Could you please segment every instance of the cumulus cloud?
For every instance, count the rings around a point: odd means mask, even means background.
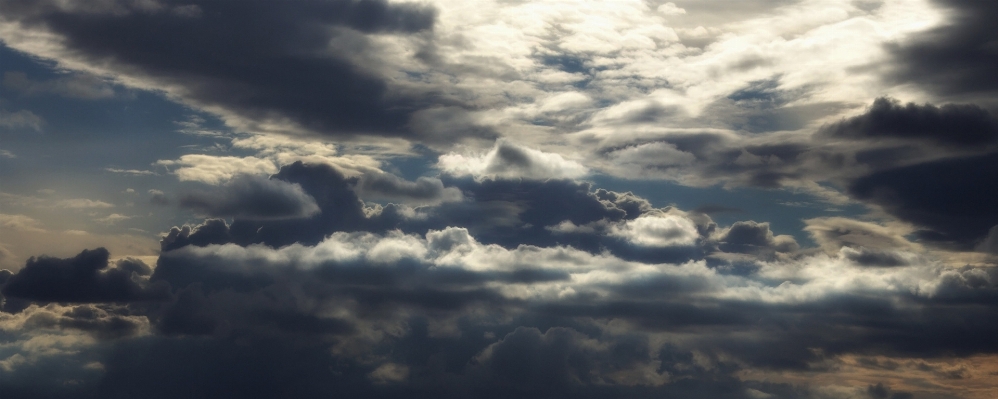
[[[141,300],[160,300],[168,298],[166,287],[159,285],[150,285],[140,277],[134,277],[133,270],[109,268],[109,253],[104,247],[93,250],[85,250],[75,257],[66,259],[43,257],[29,259],[24,268],[7,279],[0,291],[5,297],[43,302],[70,302],[79,303],[102,302],[125,302]]]
[[[623,238],[637,245],[654,247],[687,246],[693,245],[699,236],[695,224],[690,220],[680,216],[672,215],[658,215],[650,214],[624,222],[622,226],[612,228],[612,234]]]
[[[212,217],[231,217],[255,220],[268,220],[303,218],[317,214],[320,210],[314,199],[302,190],[301,186],[280,180],[251,175],[238,175],[215,190],[190,193],[182,196],[178,200],[178,205]]]
[[[765,254],[769,252],[793,252],[800,248],[795,239],[789,235],[773,235],[768,222],[759,223],[754,221],[741,221],[735,223],[731,226],[718,232],[716,238],[722,251],[737,253],[748,253]]]
[[[479,178],[486,177],[541,179],[577,178],[587,174],[588,170],[577,162],[569,160],[558,154],[548,153],[514,144],[504,140],[499,140],[491,150],[486,153],[478,155],[463,155],[455,153],[451,153],[440,156],[436,167],[447,173],[457,176],[471,175]]]
[[[463,196],[460,190],[454,187],[445,187],[439,178],[420,177],[414,182],[407,181],[388,173],[370,173],[362,176],[357,183],[356,190],[361,197],[369,199],[379,199],[417,205],[434,205],[444,202],[453,202],[462,200]]]
[[[155,163],[182,181],[215,185],[179,196],[147,190],[153,203],[175,203],[211,218],[165,231],[155,268],[131,257],[112,263],[106,250],[89,250],[70,258],[39,256],[15,271],[0,271],[0,397],[177,397],[225,391],[230,396],[527,397],[837,398],[930,396],[979,371],[931,373],[939,359],[955,361],[998,354],[998,276],[982,252],[974,263],[951,266],[939,258],[962,250],[993,251],[996,220],[992,211],[995,122],[985,103],[961,95],[989,90],[980,34],[989,7],[954,2],[956,20],[914,1],[566,2],[409,3],[338,0],[312,4],[139,1],[4,3],[0,34],[6,45],[91,75],[65,75],[48,82],[8,73],[4,89],[34,95],[103,96],[100,84],[70,92],[70,79],[112,75],[116,84],[163,92],[167,98],[219,117],[233,133],[217,134],[193,117],[179,124],[187,139],[228,140],[240,156],[188,154]],[[731,208],[705,207],[691,212],[573,180],[600,173],[626,179],[665,179],[686,185],[802,190],[836,205],[870,204],[877,219],[802,216],[817,248],[805,248],[764,221],[715,222],[711,216]],[[408,181],[382,170],[396,155],[441,154],[434,165],[443,175]],[[4,196],[5,205],[73,208],[95,220],[116,205],[96,200]],[[40,217],[19,210],[0,216],[0,225],[25,237],[44,234]],[[906,61],[893,70],[905,86],[881,79],[892,55]],[[965,54],[946,65],[922,57]],[[303,134],[335,136],[336,143],[301,138]],[[26,119],[6,127],[41,129]],[[932,91],[956,94],[951,100],[927,97]],[[140,170],[108,168],[111,173],[142,175]],[[891,359],[910,359],[912,365],[888,366]],[[933,31],[905,36],[942,21]],[[965,83],[977,75],[980,90]]]
[[[984,268],[949,270],[895,248],[908,263],[871,265],[871,252],[846,247],[841,252],[761,262],[756,270],[733,275],[704,261],[649,263],[562,246],[506,248],[481,242],[465,228],[451,227],[422,234],[335,232],[315,244],[275,247],[229,244],[222,220],[174,233],[170,239],[204,240],[200,244],[166,248],[153,269],[125,259],[107,272],[91,266],[87,275],[127,270],[135,284],[151,271],[149,287],[168,284],[174,294],[154,307],[127,306],[149,321],[150,338],[116,342],[103,362],[104,391],[140,384],[140,391],[167,383],[152,370],[169,369],[182,360],[214,362],[213,357],[248,353],[229,346],[235,338],[266,350],[243,360],[247,369],[325,364],[337,372],[307,392],[393,390],[458,388],[461,393],[517,391],[530,397],[564,391],[600,397],[638,392],[649,395],[678,392],[691,397],[716,397],[717,391],[696,384],[716,384],[716,379],[729,380],[730,397],[753,397],[787,388],[741,380],[738,373],[755,368],[799,371],[843,353],[902,353],[912,356],[997,350],[990,337],[998,326],[980,317],[977,305],[998,299],[997,277]],[[651,212],[620,224],[655,245],[696,236],[697,224],[676,214]],[[741,222],[718,233],[731,245],[769,245],[777,240],[763,223]],[[165,363],[142,366],[117,353],[156,353]],[[97,257],[107,269],[106,253],[96,250],[60,262],[65,265],[90,264],[79,259]],[[289,385],[263,377],[251,385],[258,390],[288,389]],[[109,309],[77,310],[102,320],[113,318]],[[118,334],[101,335],[106,338],[134,335],[143,328],[141,323]],[[48,328],[91,328],[81,322],[65,321]],[[38,266],[30,266],[6,282],[5,296],[25,272]],[[940,320],[976,321],[971,331]],[[748,328],[765,332],[765,336],[731,334]],[[929,336],[909,334],[914,329],[933,329]],[[410,350],[426,350],[414,358],[398,352]],[[800,329],[785,329],[788,322],[802,323]],[[870,321],[870,309],[877,309],[877,320]],[[625,204],[627,195],[616,195],[616,200]]]

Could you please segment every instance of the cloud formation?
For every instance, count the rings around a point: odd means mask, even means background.
[[[998,131],[988,51],[993,7],[964,0],[789,1],[503,1],[414,3],[378,0],[307,2],[102,1],[94,3],[0,0],[0,35],[11,63],[4,63],[0,123],[10,156],[0,159],[5,184],[0,221],[0,309],[0,398],[240,396],[244,397],[396,397],[909,399],[994,397],[998,360],[998,222],[993,203]],[[106,142],[68,133],[89,128],[73,112],[111,119]]]
[[[576,178],[584,176],[588,173],[587,169],[576,161],[568,160],[558,154],[548,153],[510,143],[504,140],[499,140],[492,149],[482,155],[464,155],[453,153],[442,155],[437,163],[437,167],[447,173],[457,176],[465,176],[469,175],[477,177],[543,179],[555,179]]]
[[[44,303],[51,302],[84,303],[107,302],[127,302],[168,299],[169,294],[163,285],[150,285],[141,277],[149,274],[149,269],[136,264],[135,260],[123,261],[123,267],[109,268],[109,253],[104,247],[91,250],[85,250],[75,257],[67,259],[44,257],[29,259],[24,268],[6,279],[0,292],[5,298],[26,300]]]
[[[920,106],[913,103],[902,105],[895,100],[884,98],[877,98],[867,113],[824,128],[825,133],[834,137],[862,139],[892,138],[909,139],[924,139],[938,144],[967,147],[989,146],[998,141],[998,120],[986,110],[971,104],[947,104],[939,108],[929,104]]]
[[[286,219],[302,218],[312,216],[320,211],[314,199],[303,191],[301,186],[280,180],[263,178],[251,175],[242,175],[232,179],[214,191],[206,191],[187,194],[178,199],[179,206],[192,209],[206,216],[217,217],[232,217],[251,220]]]
[[[53,40],[49,57],[65,58],[68,63],[91,65],[105,73],[117,75],[127,84],[160,89],[191,104],[225,114],[231,124],[263,130],[276,129],[278,124],[289,124],[302,131],[318,133],[355,132],[401,135],[412,113],[433,104],[410,94],[410,89],[394,85],[370,62],[353,56],[360,51],[379,51],[370,35],[419,35],[434,28],[435,10],[415,3],[391,3],[381,0],[357,1],[336,1],[298,5],[260,2],[236,3],[151,1],[147,2],[114,1],[92,6],[65,5],[59,2],[34,2],[4,1],[4,25],[41,34]],[[37,42],[13,40],[9,44],[28,51],[39,50]],[[175,32],[163,41],[162,31]],[[158,49],[154,52],[145,51],[152,46]]]

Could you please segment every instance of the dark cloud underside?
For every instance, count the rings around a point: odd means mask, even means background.
[[[867,113],[824,128],[824,133],[837,138],[868,139],[888,138],[925,140],[944,145],[967,147],[976,147],[992,145],[998,142],[998,120],[986,110],[974,105],[962,105],[948,104],[941,107],[936,107],[928,104],[920,106],[913,103],[902,105],[895,100],[887,98],[877,98]]]
[[[192,5],[170,1],[158,8],[146,9],[108,2],[106,11],[100,5],[61,7],[49,2],[5,0],[3,5],[5,18],[18,20],[27,27],[48,30],[64,38],[69,50],[87,62],[111,67],[121,73],[154,80],[157,84],[181,87],[178,96],[201,106],[220,107],[250,121],[263,122],[276,118],[287,118],[314,132],[374,132],[391,135],[403,135],[410,114],[429,105],[431,101],[393,93],[387,82],[369,71],[368,66],[352,64],[347,53],[339,53],[329,43],[344,43],[352,51],[369,51],[364,34],[409,35],[432,29],[436,11],[423,5],[389,3],[383,0],[286,2],[247,1],[243,2],[207,2]]]
[[[65,302],[82,303],[105,302],[125,302],[166,299],[168,295],[164,286],[149,286],[135,271],[134,261],[126,262],[124,268],[108,268],[109,252],[103,248],[84,251],[74,258],[62,259],[44,256],[30,259],[23,269],[9,277],[0,290],[4,297],[42,302]]]
[[[926,227],[921,236],[932,241],[948,242],[967,248],[986,236],[990,228],[998,224],[998,207],[993,206],[998,195],[998,155],[991,154],[973,157],[941,160],[878,172],[854,181],[849,188],[849,192],[856,197],[882,206],[889,212],[904,220]]]
[[[935,0],[936,4],[952,13],[952,18],[939,27],[916,35],[913,41],[894,45],[890,48],[899,62],[896,78],[917,84],[946,95],[977,96],[995,92],[998,88],[998,78],[993,72],[998,65],[998,53],[993,45],[998,38],[998,30],[994,30],[994,22],[998,15],[998,4],[985,0]]]
[[[206,191],[187,194],[179,199],[179,205],[214,217],[234,217],[244,219],[290,219],[307,217],[318,213],[319,209],[312,197],[302,191],[300,186],[280,180],[274,180],[253,176],[239,176],[214,191]]]

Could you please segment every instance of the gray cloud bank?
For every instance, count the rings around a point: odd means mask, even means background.
[[[741,377],[751,371],[820,373],[843,356],[925,357],[995,354],[997,276],[990,267],[948,268],[918,254],[913,243],[879,225],[840,218],[807,221],[823,252],[800,248],[791,237],[773,233],[767,223],[746,221],[720,227],[703,213],[652,207],[645,199],[568,180],[443,178],[442,185],[462,191],[460,201],[423,206],[365,204],[357,194],[358,179],[346,179],[330,166],[298,163],[283,167],[269,182],[301,189],[320,208],[317,214],[294,219],[261,220],[236,212],[232,223],[212,218],[199,225],[174,228],[163,240],[163,252],[153,269],[130,259],[110,265],[107,251],[99,248],[69,259],[38,258],[0,280],[5,301],[0,323],[7,346],[0,394],[17,399],[47,392],[54,397],[135,395],[152,397],[232,392],[248,397],[342,394],[388,397],[436,396],[441,397],[564,397],[843,398],[906,394],[883,384],[851,386],[834,397],[809,384],[780,383]],[[62,349],[37,354],[27,342],[58,337]],[[226,193],[265,197],[268,193],[222,189]],[[68,379],[81,381],[73,386],[53,383]]]
[[[383,135],[405,135],[410,115],[422,109],[446,104],[412,88],[397,87],[381,74],[374,58],[365,61],[355,58],[358,53],[381,51],[367,38],[371,35],[418,36],[433,29],[435,10],[415,3],[392,3],[382,0],[305,2],[299,3],[253,1],[241,2],[118,1],[72,4],[58,2],[5,0],[2,4],[3,20],[24,29],[60,38],[60,57],[89,65],[99,65],[108,73],[127,77],[132,84],[163,88],[181,100],[228,115],[232,123],[266,130],[265,125],[278,123],[315,133],[373,133]],[[7,86],[37,91],[49,89],[11,74],[4,79]]]

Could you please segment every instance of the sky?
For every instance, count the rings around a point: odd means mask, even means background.
[[[351,397],[396,398],[492,398],[987,399],[998,397],[998,49],[998,3],[985,0],[650,0],[578,1],[192,0],[0,0],[0,398]]]

